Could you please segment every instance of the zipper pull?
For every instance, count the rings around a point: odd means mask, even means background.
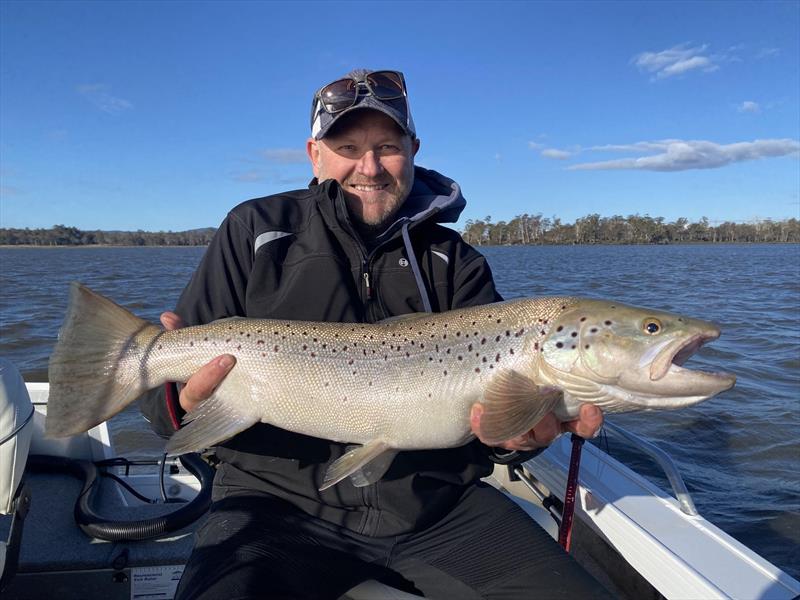
[[[368,301],[372,299],[372,289],[370,283],[369,273],[365,270],[362,275],[365,283],[366,289],[366,297]]]

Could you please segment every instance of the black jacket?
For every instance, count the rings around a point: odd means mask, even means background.
[[[351,224],[341,190],[335,181],[312,182],[311,188],[248,201],[234,208],[223,222],[175,308],[188,326],[230,316],[348,322],[375,322],[388,317],[431,309],[435,312],[500,301],[486,260],[455,232],[436,223],[455,221],[465,204],[458,185],[435,172],[416,167],[414,186],[395,223],[373,243],[369,252]],[[418,529],[443,516],[469,485],[492,471],[485,446],[476,441],[455,449],[401,452],[379,483],[358,489],[346,480],[322,492],[317,491],[328,465],[343,454],[345,445],[282,430],[266,424],[258,424],[216,447],[220,463],[216,485],[233,491],[259,488],[290,502],[305,512],[363,534],[375,536],[396,535]],[[163,391],[145,396],[140,405],[156,431],[166,436],[173,430]]]

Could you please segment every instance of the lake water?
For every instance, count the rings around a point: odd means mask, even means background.
[[[800,247],[795,245],[698,245],[694,246],[496,247],[482,249],[493,269],[499,290],[506,298],[543,295],[577,295],[611,299],[676,312],[716,322],[724,335],[692,358],[687,367],[734,372],[739,377],[735,388],[705,403],[679,411],[615,415],[612,420],[666,449],[675,460],[702,515],[794,576],[800,579]],[[65,311],[69,281],[81,281],[155,323],[162,311],[173,307],[205,248],[0,248],[0,354],[15,363],[29,381],[45,381],[48,357]],[[116,437],[128,452],[140,455],[155,455],[162,446],[135,410],[129,410],[112,422]],[[609,435],[607,446],[613,455],[666,488],[664,480],[652,463]]]

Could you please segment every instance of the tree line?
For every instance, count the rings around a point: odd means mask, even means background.
[[[84,231],[77,228],[55,224],[52,228],[24,229],[0,228],[0,245],[66,246],[93,245],[128,246],[199,246],[208,245],[216,230],[215,228],[206,228],[177,232],[168,231],[148,232],[140,230],[134,231],[112,231],[92,230]]]
[[[629,244],[710,243],[800,243],[800,220],[793,218],[777,221],[769,219],[744,223],[736,223],[731,221],[711,222],[706,216],[694,223],[683,217],[669,223],[662,217],[642,216],[638,215],[603,217],[596,213],[579,218],[573,223],[563,223],[559,217],[548,218],[538,214],[533,215],[525,214],[519,215],[508,221],[492,222],[491,216],[476,220],[467,220],[461,236],[471,245]]]

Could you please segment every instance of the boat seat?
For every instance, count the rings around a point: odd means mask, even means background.
[[[30,501],[29,494],[21,493],[20,486],[25,468],[32,434],[31,424],[34,410],[23,379],[18,370],[8,361],[0,356],[0,515],[12,515],[12,525],[7,541],[0,541],[0,591],[14,573],[17,561],[23,521]]]

